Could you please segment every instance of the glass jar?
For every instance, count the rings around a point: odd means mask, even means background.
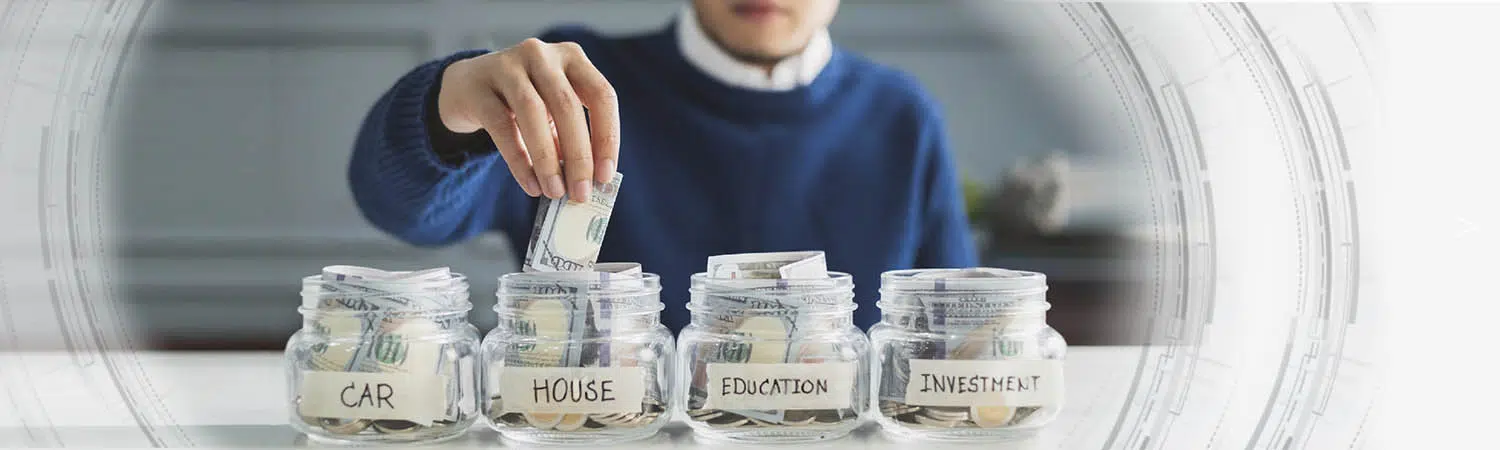
[[[506,438],[539,444],[606,444],[650,437],[669,421],[672,391],[669,379],[675,343],[671,332],[660,323],[659,276],[637,271],[611,272],[614,263],[601,263],[595,268],[601,272],[521,272],[501,276],[497,303],[498,327],[489,333],[482,346],[486,421]]]
[[[372,269],[332,267],[322,274],[303,278],[301,313],[304,319],[302,328],[289,339],[285,351],[290,425],[314,440],[341,444],[362,443],[433,442],[461,436],[475,422],[478,405],[478,374],[474,365],[479,343],[479,332],[467,322],[469,288],[464,276],[441,269],[417,272],[385,272]]]
[[[1055,419],[1063,403],[1063,362],[1067,346],[1061,335],[1045,323],[1047,282],[1041,273],[986,268],[897,270],[883,273],[880,302],[882,321],[869,330],[876,354],[871,365],[877,422],[889,432],[901,437],[957,441],[1025,439]]]
[[[711,439],[744,442],[798,442],[842,437],[858,426],[868,406],[869,379],[864,369],[869,355],[869,340],[853,323],[853,278],[845,273],[829,272],[827,278],[787,279],[715,279],[702,272],[691,277],[690,324],[681,332],[678,376],[679,406],[685,410],[687,422],[698,435]]]

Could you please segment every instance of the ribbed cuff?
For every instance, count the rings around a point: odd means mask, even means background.
[[[451,167],[460,167],[475,157],[495,153],[494,144],[486,131],[480,130],[470,133],[458,133],[450,131],[443,125],[439,111],[438,101],[444,72],[454,62],[474,56],[474,55],[450,58],[438,63],[424,103],[423,117],[431,149],[441,162]]]
[[[484,53],[480,51],[467,51],[419,66],[398,82],[389,94],[386,104],[382,151],[375,155],[371,172],[359,174],[371,178],[356,181],[382,185],[382,190],[394,194],[389,205],[400,211],[415,207],[426,210],[424,216],[440,212],[432,210],[447,207],[446,202],[433,201],[464,190],[476,174],[485,173],[489,165],[498,159],[498,153],[466,156],[460,164],[450,164],[442,159],[432,146],[425,117],[430,95],[436,93],[431,85],[437,84],[442,69],[452,62]]]
[[[483,50],[473,50],[458,53],[423,65],[414,70],[391,94],[389,112],[393,119],[386,138],[395,151],[386,156],[401,159],[414,157],[444,173],[464,169],[468,163],[491,159],[484,156],[492,156],[497,153],[489,150],[493,145],[482,131],[472,139],[447,131],[437,114],[437,96],[443,71],[453,62],[484,54]]]

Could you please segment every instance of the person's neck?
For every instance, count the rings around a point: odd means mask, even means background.
[[[757,90],[783,91],[810,83],[827,63],[831,56],[832,45],[824,31],[808,39],[797,52],[776,57],[768,57],[736,51],[715,33],[705,26],[698,12],[689,5],[685,5],[678,19],[678,38],[685,56],[692,64],[713,77],[729,85]]]
[[[720,35],[705,24],[700,12],[694,8],[692,18],[702,32],[717,48],[737,62],[758,68],[768,76],[771,76],[776,66],[791,56],[802,53],[806,49],[807,41],[797,50],[784,55],[770,57],[738,51],[728,45]]]

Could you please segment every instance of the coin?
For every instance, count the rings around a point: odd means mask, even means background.
[[[969,420],[970,411],[966,408],[942,407],[928,406],[923,408],[922,414],[930,418],[949,421],[960,421]]]
[[[574,431],[582,428],[587,418],[587,416],[583,414],[564,414],[553,427],[556,431]]]
[[[494,416],[496,422],[504,424],[511,427],[522,427],[530,425],[522,413],[514,412],[510,413],[506,413]]]
[[[563,420],[563,414],[553,413],[523,413],[528,423],[537,428],[542,429],[550,429],[558,425]]]
[[[330,418],[320,418],[318,421],[319,426],[330,433],[344,435],[351,435],[359,433],[365,430],[371,425],[371,421],[363,419],[353,420]]]
[[[882,407],[882,414],[890,417],[923,411],[921,407],[902,405],[895,405],[897,406]]]
[[[590,421],[593,422],[605,425],[619,425],[627,422],[633,419],[630,414],[616,413],[612,413],[610,414],[597,414],[590,416]]]
[[[950,428],[957,426],[961,421],[957,420],[939,419],[923,414],[917,414],[914,418],[916,423],[923,425],[937,427]]]
[[[1008,425],[1011,421],[1015,414],[1015,408],[1003,406],[975,406],[970,409],[970,417],[974,424],[983,428],[994,428]]]
[[[702,421],[725,414],[722,411],[710,409],[697,409],[695,410],[689,410],[688,413],[690,418],[697,421]]]
[[[371,423],[371,427],[377,432],[384,434],[400,434],[413,433],[424,428],[419,424],[415,422],[400,420],[376,420]]]

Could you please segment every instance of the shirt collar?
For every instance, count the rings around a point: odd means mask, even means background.
[[[747,89],[767,91],[787,91],[812,83],[832,57],[832,43],[828,31],[824,29],[815,34],[807,46],[799,53],[786,58],[776,64],[769,74],[762,68],[736,60],[711,40],[701,26],[691,6],[685,4],[680,11],[676,28],[677,39],[684,56],[692,65],[714,78],[728,85]]]

